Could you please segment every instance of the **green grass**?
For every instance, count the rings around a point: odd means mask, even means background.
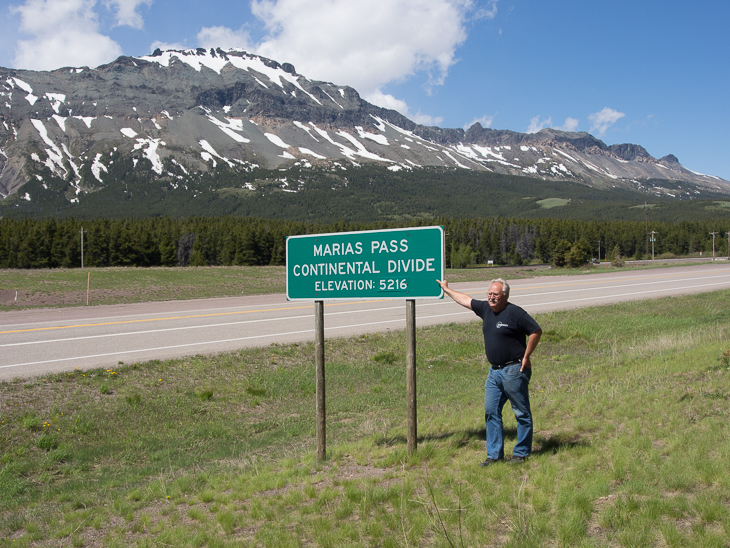
[[[122,365],[112,370],[79,371],[0,385],[0,546],[671,546],[684,547],[727,546],[730,526],[730,291],[725,291],[535,316],[545,331],[535,356],[531,392],[536,424],[533,455],[523,466],[477,466],[484,457],[483,386],[487,371],[479,322],[423,328],[418,330],[418,451],[409,457],[406,450],[405,337],[403,332],[327,340],[327,461],[315,460],[314,348],[311,344],[278,346],[203,357]],[[515,440],[516,424],[508,405],[505,411],[508,455]]]
[[[87,305],[87,282],[89,282],[89,305],[111,304],[265,294],[285,291],[285,267],[204,267],[170,268],[161,267],[143,268],[109,267],[110,268],[70,269],[0,270],[0,295],[4,295],[6,301],[0,301],[0,310],[10,310],[20,308]],[[17,290],[18,296],[16,302],[14,294]]]
[[[560,207],[568,205],[571,201],[567,199],[557,198],[546,198],[548,199],[539,200],[536,202],[541,208],[546,209],[550,209],[556,207]]]

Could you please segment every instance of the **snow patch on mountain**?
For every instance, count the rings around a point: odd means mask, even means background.
[[[58,115],[59,114],[54,114],[52,117],[58,124],[61,129],[65,134],[66,131],[66,123],[67,117],[63,117]]]
[[[91,170],[93,175],[99,182],[103,182],[101,178],[101,171],[108,173],[107,168],[101,162],[102,154],[98,153],[95,158],[91,166]]]
[[[49,148],[44,150],[48,156],[48,158],[45,164],[52,172],[64,178],[67,176],[68,172],[63,163],[63,155],[61,151],[49,137],[48,132],[42,121],[35,119],[31,119],[31,123],[36,129],[42,140]]]
[[[461,163],[452,156],[450,152],[446,150],[442,150],[443,153],[459,167],[466,169],[470,169],[469,167]]]
[[[66,94],[54,93],[46,93],[45,98],[50,102],[53,109],[58,115],[61,104],[62,106],[66,99]]]
[[[208,114],[208,117],[211,122],[217,126],[227,135],[235,141],[239,143],[250,143],[250,139],[243,136],[238,133],[243,131],[243,122],[241,119],[225,118],[225,122],[220,120],[211,114]]]
[[[389,146],[388,139],[384,135],[371,133],[364,131],[363,126],[356,126],[355,128],[361,138],[366,139],[370,139],[380,144],[385,146]]]
[[[285,149],[290,148],[290,145],[286,144],[280,137],[274,134],[270,133],[264,133],[264,136],[271,142],[275,145],[281,148]]]
[[[227,163],[230,167],[234,167],[234,164],[227,158],[219,154],[210,144],[207,140],[200,140],[199,142],[200,146],[205,150],[200,153],[201,157],[206,161],[212,161],[214,169],[217,165],[215,158],[220,159]]]
[[[258,73],[267,77],[270,82],[283,88],[282,81],[288,82],[310,97],[316,104],[323,105],[320,101],[301,86],[297,77],[279,68],[273,68],[265,64],[261,58],[236,49],[223,50],[224,55],[216,54],[206,50],[168,51],[162,52],[156,56],[139,57],[145,61],[157,63],[169,67],[176,60],[187,64],[199,72],[205,67],[211,69],[219,74],[226,65],[230,64],[239,69]],[[268,89],[264,83],[257,79],[259,83]]]
[[[576,159],[571,156],[563,151],[559,149],[555,149],[555,153],[556,152],[564,156],[571,161],[577,164],[579,163]]]
[[[325,160],[326,158],[325,156],[318,154],[307,148],[301,147],[299,147],[299,149],[300,153],[310,155],[316,158],[321,160]]]
[[[159,176],[162,172],[163,166],[157,150],[159,146],[164,146],[167,144],[159,139],[155,139],[147,138],[149,139],[138,138],[133,150],[144,149],[144,155],[152,164],[152,168]]]
[[[368,159],[387,162],[391,162],[391,160],[379,156],[375,154],[368,151],[363,144],[358,141],[355,137],[348,133],[344,131],[338,131],[337,135],[347,140],[355,146],[356,150],[352,152],[352,156],[360,156]],[[343,147],[343,151],[346,147]]]
[[[91,129],[91,125],[94,120],[96,119],[95,117],[91,117],[73,116],[73,118],[78,119],[82,121],[86,124],[89,129]]]
[[[319,143],[319,140],[314,136],[312,132],[312,128],[309,127],[297,121],[293,121],[293,124],[297,127],[304,130],[314,141]],[[310,126],[314,127],[316,129],[314,123],[310,122]]]
[[[22,80],[18,78],[14,77],[10,77],[5,81],[13,87],[17,87],[28,94],[25,98],[32,107],[39,98],[33,94],[33,88],[29,84]]]

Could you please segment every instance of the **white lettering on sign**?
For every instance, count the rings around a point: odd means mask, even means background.
[[[315,291],[324,292],[328,291],[359,290],[373,289],[374,285],[372,280],[354,280],[343,280],[315,281]]]
[[[443,293],[433,280],[443,276],[443,229],[439,227],[418,227],[410,229],[378,230],[294,236],[287,238],[287,298],[292,300],[362,298],[382,296],[388,298],[443,298]]]
[[[406,239],[402,239],[399,243],[397,240],[390,240],[390,242],[382,241],[371,241],[371,253],[384,253],[407,252],[408,250],[408,243]]]
[[[399,272],[421,272],[425,270],[430,272],[435,271],[433,264],[434,258],[425,259],[392,260],[388,260],[388,273]]]
[[[370,274],[376,274],[381,272],[376,268],[375,261],[357,261],[355,262],[322,263],[294,265],[292,271],[293,275],[297,277],[302,276],[306,277],[311,276],[337,275],[372,273]]]
[[[351,242],[346,244],[336,243],[321,245],[314,245],[314,256],[334,256],[355,254],[360,255],[363,251],[362,242],[356,242],[354,248]]]

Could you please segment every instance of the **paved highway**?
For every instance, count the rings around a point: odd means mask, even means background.
[[[0,380],[29,377],[54,372],[115,366],[120,362],[129,363],[235,350],[244,347],[307,341],[314,340],[314,306],[305,302],[287,302],[284,295],[261,296],[146,303],[126,305],[0,312]],[[730,288],[730,262],[604,274],[546,277],[510,281],[512,289],[510,300],[532,313],[536,313]],[[405,302],[389,300],[325,302],[325,338],[405,329]],[[442,300],[419,300],[416,307],[417,325],[472,321],[478,318],[446,297]],[[457,283],[451,286],[480,299],[486,298],[488,282]]]

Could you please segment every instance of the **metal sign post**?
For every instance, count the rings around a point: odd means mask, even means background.
[[[323,234],[288,237],[286,244],[287,286],[287,299],[309,301],[315,303],[315,349],[317,416],[317,459],[324,460],[326,455],[325,370],[324,341],[324,300],[393,299],[406,300],[406,339],[407,445],[408,453],[412,455],[417,446],[416,349],[416,325],[415,298],[443,299],[443,292],[436,280],[444,278],[444,234],[442,226]]]

